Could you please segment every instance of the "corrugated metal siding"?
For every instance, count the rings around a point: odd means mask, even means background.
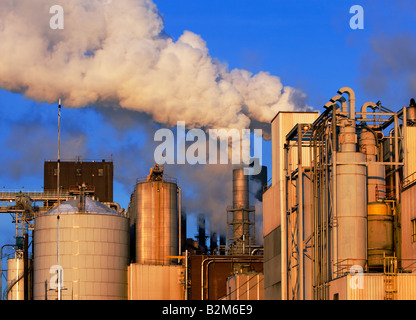
[[[367,274],[352,276],[348,275],[346,280],[347,282],[347,300],[384,300],[385,291],[384,286],[384,274],[371,275]],[[362,280],[362,286],[359,285],[360,279]],[[353,285],[356,284],[356,286]]]
[[[64,214],[60,215],[59,243],[60,265],[63,269],[63,285],[66,290],[62,290],[62,300],[92,300],[127,299],[127,276],[126,272],[128,263],[129,242],[128,219],[121,216],[101,214],[83,214]],[[50,215],[44,215],[36,218],[33,245],[35,256],[33,263],[33,290],[34,300],[44,300],[46,292],[49,300],[56,298],[56,292],[52,290],[45,291],[45,280],[50,280],[52,276],[50,272],[51,266],[57,265],[57,245],[56,216]]]
[[[403,191],[401,195],[401,219],[402,239],[401,243],[402,259],[416,259],[416,243],[412,243],[411,238],[411,221],[416,218],[416,214],[415,210],[416,204],[416,185],[414,185],[409,188]]]
[[[406,132],[405,130],[406,138],[406,148],[405,152],[407,152],[407,162],[405,165],[405,177],[415,172],[416,172],[416,127],[406,127]]]
[[[343,288],[345,287],[347,292],[346,299],[349,300],[384,300],[386,295],[385,290],[385,275],[381,273],[379,274],[366,274],[355,276],[348,275],[344,278],[334,280],[337,281],[346,281],[346,286],[337,286]],[[395,300],[416,300],[416,274],[396,274],[396,284],[397,292],[395,295]],[[341,291],[340,297],[344,297]],[[360,278],[362,286],[359,285]]]
[[[397,280],[397,291],[398,289],[397,298],[399,300],[416,300],[416,274],[399,274]]]
[[[227,293],[226,300],[264,300],[264,278],[263,274],[257,273],[253,273],[251,274],[235,274],[227,279]]]
[[[184,300],[184,294],[183,281],[184,277],[184,268],[180,266],[154,265],[132,264],[128,268],[128,300]]]

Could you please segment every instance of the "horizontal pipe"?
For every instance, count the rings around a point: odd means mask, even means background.
[[[263,257],[255,256],[250,256],[249,255],[250,259],[232,258],[219,257],[205,258],[201,263],[201,300],[204,300],[204,264],[209,261],[224,262],[236,262],[234,263],[243,262],[259,262],[257,261],[252,261],[255,260],[263,260]]]

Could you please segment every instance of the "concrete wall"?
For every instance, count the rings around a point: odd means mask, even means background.
[[[281,236],[280,227],[277,227],[272,231],[265,236],[264,241],[264,300],[278,300],[282,299],[281,284]]]

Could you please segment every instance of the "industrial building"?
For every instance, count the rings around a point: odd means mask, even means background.
[[[112,161],[45,161],[45,188],[43,192],[0,192],[1,212],[11,213],[16,229],[15,244],[2,244],[1,258],[6,245],[13,247],[14,255],[7,260],[7,271],[1,263],[1,276],[7,278],[7,286],[0,289],[3,299],[18,300],[108,300],[405,300],[416,299],[416,215],[416,103],[412,98],[410,104],[393,111],[379,103],[367,102],[357,107],[354,90],[343,86],[324,106],[322,112],[280,112],[271,120],[272,140],[272,166],[271,181],[267,181],[266,167],[255,177],[245,176],[243,168],[234,168],[229,175],[233,190],[228,190],[232,202],[224,208],[225,226],[209,224],[209,215],[201,208],[195,215],[197,222],[195,238],[187,238],[187,214],[182,189],[178,180],[167,175],[168,168],[154,164],[147,176],[136,179],[126,210],[113,201]],[[263,201],[263,245],[256,234],[256,208],[250,200],[250,195]],[[264,186],[261,191],[251,189],[253,185]]]
[[[95,199],[101,202],[113,202],[113,162],[103,159],[100,161],[86,161],[79,157],[74,161],[64,161],[60,160],[60,185],[61,191],[69,191],[84,183],[93,190]],[[57,174],[58,168],[57,161],[49,161],[44,161],[44,188],[45,192],[55,192],[57,189]]]
[[[393,112],[380,103],[368,102],[356,107],[354,90],[344,86],[326,103],[321,114],[310,112],[301,113],[279,112],[272,121],[272,179],[263,195],[264,241],[264,281],[265,299],[304,300],[350,300],[357,299],[381,300],[416,299],[415,274],[416,251],[415,244],[416,217],[414,209],[416,168],[416,107],[413,98],[409,106]]]
[[[253,228],[255,224],[254,207],[249,206],[249,177],[243,174],[243,169],[236,169],[229,174],[233,182],[233,204],[224,209],[224,215],[228,215],[226,236],[212,226],[208,237],[206,230],[204,214],[198,214],[198,233],[195,240],[186,238],[186,212],[182,207],[182,193],[177,179],[167,176],[163,166],[156,165],[151,168],[148,176],[137,179],[126,211],[113,201],[112,186],[113,162],[101,161],[45,161],[45,192],[4,192],[0,194],[0,201],[7,204],[0,209],[11,214],[16,224],[16,244],[9,244],[15,251],[14,257],[7,259],[7,270],[1,270],[1,277],[7,275],[7,287],[0,289],[5,300],[148,300],[263,299],[263,262],[262,247],[257,245]],[[253,177],[265,182],[264,171],[262,176]],[[205,245],[209,238],[210,246]]]

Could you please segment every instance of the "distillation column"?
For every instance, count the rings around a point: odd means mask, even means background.
[[[341,89],[339,93],[347,92],[350,96],[349,103],[349,118],[343,118],[340,123],[340,133],[339,137],[340,147],[340,152],[337,153],[336,187],[337,211],[337,240],[338,248],[337,252],[338,260],[337,262],[341,265],[350,267],[353,265],[365,266],[367,249],[366,250],[367,226],[366,207],[367,203],[366,190],[366,166],[363,164],[365,160],[365,156],[362,152],[357,152],[357,142],[355,112],[355,99],[354,94],[351,89]]]

